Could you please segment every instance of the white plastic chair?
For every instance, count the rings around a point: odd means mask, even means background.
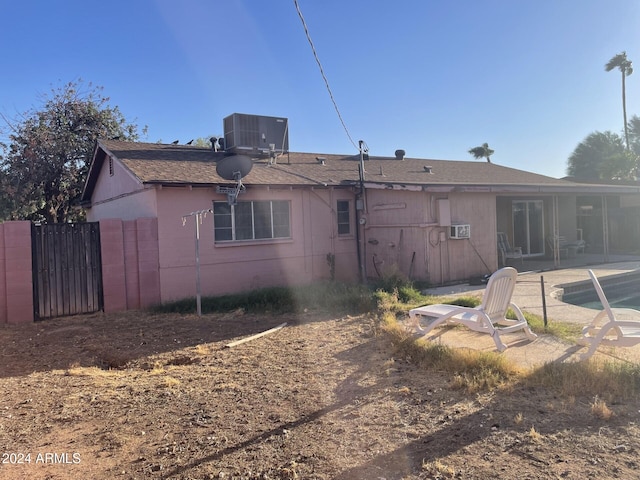
[[[411,323],[415,329],[426,335],[435,328],[446,323],[458,323],[464,325],[474,331],[491,335],[496,345],[498,351],[502,352],[507,348],[500,338],[501,334],[523,330],[529,341],[538,338],[531,330],[520,309],[510,301],[516,284],[517,272],[513,267],[505,267],[492,274],[488,281],[481,305],[472,308],[453,305],[440,304],[428,305],[410,310],[409,314]],[[517,319],[507,319],[506,314],[509,307],[515,312]],[[426,319],[426,324],[423,328],[422,319]]]
[[[598,313],[589,325],[583,328],[581,337],[577,343],[591,347],[581,357],[581,361],[590,358],[600,345],[627,347],[636,345],[640,343],[640,311],[628,308],[612,308],[609,303],[599,281],[592,270],[587,270],[604,309]],[[601,325],[603,320],[609,320]]]

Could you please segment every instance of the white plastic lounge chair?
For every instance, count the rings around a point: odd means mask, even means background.
[[[500,255],[501,265],[505,266],[508,259],[520,259],[522,265],[523,263],[523,253],[521,247],[511,247],[508,238],[506,234],[502,232],[497,232],[497,241],[498,251]]]
[[[474,331],[491,334],[498,351],[502,352],[507,348],[500,338],[500,334],[523,330],[528,340],[533,340],[538,337],[531,330],[521,311],[515,304],[511,303],[511,299],[515,286],[518,272],[512,267],[504,267],[496,272],[490,277],[480,306],[474,308],[451,305],[439,304],[424,306],[410,310],[409,314],[412,325],[425,336],[435,328],[446,323],[460,323]],[[515,313],[518,320],[507,319],[505,314],[510,306]],[[428,317],[425,328],[421,325],[421,321],[424,317]]]
[[[581,360],[585,360],[592,356],[600,345],[629,347],[640,343],[640,311],[628,308],[612,308],[609,303],[599,282],[596,276],[592,270],[587,270],[592,281],[604,309],[597,314],[589,326],[584,327],[582,332],[583,336],[577,342],[582,345],[590,346],[586,353],[581,355]],[[604,324],[599,326],[604,319]]]

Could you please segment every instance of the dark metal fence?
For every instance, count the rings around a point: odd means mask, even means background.
[[[41,320],[47,318],[99,311],[103,308],[103,299],[99,223],[32,225],[33,287],[35,320]]]

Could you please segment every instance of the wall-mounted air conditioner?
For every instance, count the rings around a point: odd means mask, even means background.
[[[470,224],[460,224],[458,225],[451,225],[450,230],[449,237],[452,239],[470,239]]]

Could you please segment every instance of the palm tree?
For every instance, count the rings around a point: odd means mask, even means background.
[[[636,155],[626,149],[624,145],[624,139],[616,133],[610,131],[600,132],[596,131],[590,134],[581,142],[576,147],[568,160],[567,167],[567,174],[581,181],[634,179],[636,170]]]
[[[608,72],[616,68],[619,69],[622,75],[622,96],[623,112],[624,128],[626,148],[629,149],[629,141],[627,120],[626,107],[626,93],[625,78],[633,73],[632,62],[627,59],[626,52],[623,51],[611,58],[605,66],[605,70]]]
[[[490,149],[488,143],[483,143],[482,145],[477,147],[471,148],[468,152],[473,155],[475,159],[486,158],[487,162],[491,163],[490,156],[494,154],[494,150]]]

